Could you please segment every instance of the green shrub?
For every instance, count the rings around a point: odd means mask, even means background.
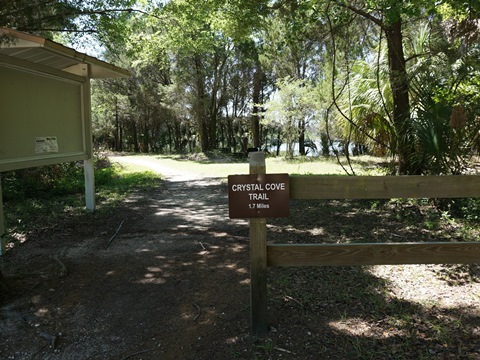
[[[5,201],[36,197],[36,198],[55,195],[75,194],[83,190],[84,186],[83,167],[76,162],[66,163],[18,170],[2,173],[2,187]]]

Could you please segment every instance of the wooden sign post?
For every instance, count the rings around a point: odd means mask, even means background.
[[[267,261],[266,218],[250,218],[250,243],[251,277],[250,281],[251,293],[251,313],[252,335],[259,337],[264,337],[267,333]],[[266,174],[265,156],[264,152],[251,152],[249,155],[249,174]]]

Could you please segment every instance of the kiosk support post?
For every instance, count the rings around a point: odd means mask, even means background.
[[[252,334],[257,337],[264,337],[267,333],[267,259],[266,226],[266,218],[250,218],[250,240],[251,280],[251,312]],[[250,174],[266,174],[265,155],[263,152],[251,152],[249,155],[249,170]]]
[[[0,175],[0,256],[4,255],[6,251],[6,241],[4,237],[5,231],[4,217],[3,204],[3,198],[1,182],[1,173]]]
[[[92,158],[88,158],[90,159],[84,160],[84,169],[85,187],[85,191],[86,209],[93,212],[95,209],[95,190],[94,167],[94,162]]]

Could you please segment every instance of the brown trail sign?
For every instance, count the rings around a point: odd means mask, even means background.
[[[288,217],[290,212],[289,207],[290,194],[289,193],[289,174],[251,174],[249,175],[232,175],[228,176],[229,199],[229,214],[230,218],[271,218]]]

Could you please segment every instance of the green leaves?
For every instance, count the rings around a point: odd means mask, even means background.
[[[288,77],[278,81],[277,85],[278,89],[273,95],[271,99],[265,105],[266,110],[264,115],[263,124],[279,129],[288,148],[288,156],[293,156],[293,149],[291,145],[298,139],[302,131],[306,131],[311,134],[318,125],[318,121],[315,90],[310,83],[304,80],[293,79]]]
[[[125,132],[124,143],[150,142],[150,148],[159,149],[169,142],[169,149],[193,149],[197,146],[232,148],[249,147],[248,139],[253,137],[250,122],[257,123],[262,105],[268,105],[265,121],[273,125],[288,124],[289,140],[303,134],[305,121],[311,124],[306,130],[318,137],[324,125],[314,120],[318,114],[327,114],[332,137],[367,143],[380,153],[402,154],[394,145],[416,142],[414,147],[404,149],[414,151],[403,162],[417,157],[423,159],[423,151],[436,156],[453,148],[443,140],[457,132],[448,128],[449,111],[459,102],[464,106],[469,120],[480,116],[480,91],[479,32],[476,23],[480,7],[476,2],[397,0],[293,0],[289,1],[227,0],[137,0],[11,0],[0,9],[0,19],[6,25],[59,30],[94,31],[106,50],[104,58],[131,68],[133,76],[125,82],[102,90],[102,99],[97,104],[95,118],[110,131]],[[434,121],[440,117],[438,108],[443,110],[441,126]],[[475,127],[473,119],[469,122],[469,135]],[[436,162],[421,160],[422,166]],[[460,148],[464,149],[470,140],[465,140]],[[115,92],[114,96],[107,96],[108,91]],[[422,171],[434,171],[426,166]],[[117,116],[118,125],[112,125]]]

